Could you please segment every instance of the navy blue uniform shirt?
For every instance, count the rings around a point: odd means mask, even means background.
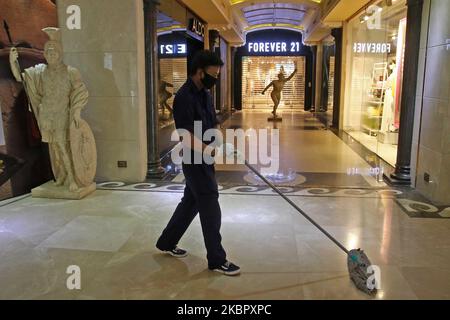
[[[203,135],[207,129],[215,128],[218,123],[211,95],[207,89],[199,89],[195,84],[191,78],[189,78],[184,85],[180,88],[175,97],[173,105],[173,113],[176,129],[185,129],[194,134],[194,121],[201,121],[202,125],[202,137],[197,137],[206,144],[210,144],[212,141],[203,141]]]

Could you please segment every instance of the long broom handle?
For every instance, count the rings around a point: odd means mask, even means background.
[[[245,165],[252,171],[261,179],[268,185],[285,200],[292,206],[301,214],[315,226],[331,240],[342,250],[348,255],[349,255],[349,251],[338,241],[324,229],[316,222],[311,218],[301,209],[293,202],[286,196],[274,185],[269,181],[261,174],[254,168],[249,164],[247,160],[245,160]]]

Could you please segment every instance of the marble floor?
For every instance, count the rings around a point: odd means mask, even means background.
[[[331,131],[324,126],[313,113],[309,112],[301,111],[294,112],[290,111],[281,111],[280,114],[283,120],[281,123],[271,123],[267,121],[269,114],[265,111],[250,111],[246,110],[233,114],[223,125],[224,128],[260,129],[262,128],[271,129],[278,128],[280,133],[279,150],[280,169],[284,169],[291,168],[300,172],[335,173],[347,173],[349,168],[358,168],[371,182],[375,183],[369,175],[365,174],[370,167],[366,160],[362,158],[345,143]],[[230,168],[226,166],[219,166],[219,169],[230,170],[238,170],[239,167]]]
[[[349,248],[362,247],[381,272],[381,288],[376,297],[371,298],[358,291],[348,278],[345,255],[280,198],[272,195],[221,194],[220,201],[223,213],[222,236],[229,259],[241,265],[242,273],[239,277],[231,278],[210,272],[207,268],[204,245],[198,218],[197,217],[179,245],[189,250],[190,256],[179,260],[160,253],[153,246],[181,197],[181,192],[144,192],[99,190],[82,201],[49,200],[26,197],[0,204],[0,299],[438,299],[450,299],[450,219],[412,219],[402,211],[392,198],[380,196],[375,197],[291,196],[292,200],[306,211]],[[65,284],[69,276],[66,272],[70,265],[79,266],[81,273],[81,290],[69,290]]]
[[[282,112],[283,122],[275,124],[280,130],[280,168],[292,168],[298,175],[292,186],[283,186],[287,195],[348,248],[363,248],[371,260],[381,271],[381,287],[376,297],[369,297],[357,290],[348,277],[345,254],[272,191],[252,182],[243,166],[218,166],[223,243],[230,260],[241,266],[242,274],[234,279],[208,271],[200,224],[197,216],[180,244],[190,252],[188,257],[179,260],[161,253],[153,246],[182,196],[183,178],[178,174],[165,181],[128,184],[117,182],[102,182],[95,193],[80,201],[38,199],[27,196],[0,202],[0,299],[389,299],[450,299],[450,208],[435,208],[408,196],[407,192],[390,188],[370,174],[370,163],[341,139],[323,126],[310,112]],[[225,128],[269,128],[266,112],[235,113],[225,124]],[[70,266],[79,266],[81,274],[81,290],[68,290],[67,283],[72,275],[66,272]]]
[[[226,129],[279,129],[279,172],[293,171],[303,174],[322,174],[328,181],[327,185],[334,186],[338,184],[335,180],[342,181],[342,176],[347,175],[350,181],[339,186],[359,186],[353,184],[354,174],[347,174],[356,170],[359,177],[368,185],[372,187],[383,187],[387,185],[382,181],[382,174],[378,177],[371,173],[372,166],[348,145],[321,123],[313,113],[301,111],[279,111],[283,121],[279,123],[271,123],[267,121],[270,113],[264,110],[246,110],[235,113],[223,123],[224,133]],[[229,165],[224,164],[216,166],[218,172],[249,172],[245,165]],[[168,177],[174,181],[184,181],[175,174]],[[217,181],[227,183],[226,179],[221,179],[220,173]],[[392,168],[379,168],[386,172]],[[242,179],[241,184],[247,182]],[[304,182],[312,182],[308,180]]]

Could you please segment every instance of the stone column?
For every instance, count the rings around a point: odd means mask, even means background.
[[[321,107],[322,99],[321,100],[322,88],[322,77],[323,67],[322,69],[323,61],[323,44],[318,42],[317,47],[316,55],[315,64],[316,62],[315,84],[314,107],[316,112],[318,112]]]
[[[158,0],[144,0],[145,37],[145,47],[146,91],[146,111],[147,133],[147,145],[148,163],[147,178],[161,178],[165,172],[161,165],[158,143],[159,127],[158,100],[158,72],[157,68],[158,64],[157,47],[157,10]]]
[[[334,28],[331,33],[335,40],[335,68],[334,89],[333,112],[333,116],[332,127],[338,129],[339,129],[340,110],[341,90],[342,63],[342,58],[343,36],[343,28]]]
[[[219,40],[220,35],[219,31],[215,30],[209,30],[209,37],[208,41],[209,45],[209,50],[214,51],[215,51],[216,46],[220,46],[219,45],[220,38]]]
[[[312,52],[311,59],[311,66],[312,64],[311,71],[311,77],[310,81],[307,81],[306,86],[307,86],[310,97],[310,105],[307,106],[305,100],[305,111],[309,111],[311,112],[315,111],[315,103],[316,81],[316,70],[317,62],[316,64],[317,56],[317,46],[315,45],[310,45],[311,51]],[[305,98],[306,100],[306,95]]]
[[[406,39],[405,50],[404,69],[400,113],[400,123],[397,160],[394,173],[384,177],[393,185],[411,185],[410,167],[414,120],[417,81],[420,44],[420,38],[422,19],[423,0],[408,0]]]

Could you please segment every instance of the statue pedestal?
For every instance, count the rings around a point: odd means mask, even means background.
[[[273,117],[269,117],[268,120],[270,122],[282,122],[282,118],[277,116],[275,117],[271,116]]]
[[[73,192],[69,191],[68,186],[55,186],[53,181],[50,181],[40,186],[32,189],[32,197],[39,198],[62,199],[74,200],[78,200],[82,199],[96,190],[96,183],[94,182],[90,185]]]

